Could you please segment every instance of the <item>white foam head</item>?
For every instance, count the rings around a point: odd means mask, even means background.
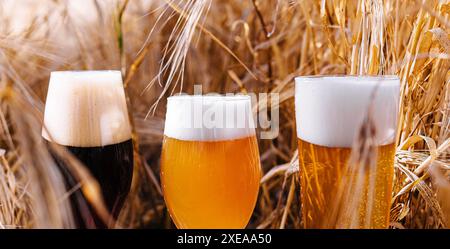
[[[181,140],[194,141],[211,141],[230,140],[242,138],[255,135],[255,126],[251,106],[251,100],[250,96],[239,95],[233,96],[179,95],[181,96],[173,96],[168,98],[164,134],[169,137]]]
[[[310,77],[296,77],[295,82],[295,102],[296,114],[297,136],[304,141],[318,145],[330,147],[343,147],[350,148],[368,110],[373,91],[375,91],[372,114],[376,129],[376,144],[383,145],[394,142],[397,120],[400,83],[398,77],[394,76],[312,76]]]
[[[44,126],[42,132],[42,136],[48,140],[66,146],[88,147],[103,146],[123,142],[131,138],[131,132],[124,90],[120,71],[60,71],[51,73],[45,108],[44,121]]]

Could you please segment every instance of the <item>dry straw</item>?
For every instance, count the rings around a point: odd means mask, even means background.
[[[76,160],[63,151],[45,146],[40,136],[43,106],[50,71],[78,69],[121,69],[124,75],[129,106],[133,120],[136,163],[132,191],[120,219],[120,227],[171,227],[159,185],[159,158],[165,109],[165,97],[176,91],[192,92],[194,83],[202,83],[204,91],[227,92],[274,92],[280,94],[280,135],[275,140],[259,140],[262,166],[265,174],[262,179],[259,199],[249,227],[268,228],[298,228],[302,226],[300,208],[295,126],[293,78],[299,75],[324,74],[353,74],[362,75],[397,74],[401,79],[401,108],[395,169],[395,180],[391,211],[391,226],[397,228],[441,228],[450,226],[450,137],[450,75],[449,70],[450,48],[450,2],[443,0],[320,0],[244,0],[185,0],[133,1],[103,0],[81,1],[47,0],[38,2],[5,0],[0,3],[0,162],[0,228],[45,227],[73,227],[67,196],[72,190],[64,190],[62,179],[49,152],[56,153],[67,160],[73,172],[83,180],[81,186],[98,208],[102,209],[102,200],[95,182]]]

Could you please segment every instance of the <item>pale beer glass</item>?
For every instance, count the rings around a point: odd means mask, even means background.
[[[245,228],[252,214],[257,199],[261,174],[258,148],[251,108],[251,100],[249,96],[196,96],[181,95],[168,98],[161,162],[161,178],[165,201],[173,221],[178,228]]]
[[[295,102],[300,174],[302,220],[305,228],[387,228],[389,224],[389,213],[392,191],[394,168],[395,144],[399,96],[399,79],[395,76],[307,76],[295,78]],[[375,167],[362,169],[362,179],[366,182],[360,187],[351,182],[341,182],[350,179],[356,179],[349,162],[353,146],[364,121],[370,112],[374,133],[373,142],[377,152]],[[350,203],[341,203],[340,211],[353,212],[347,220],[338,222],[332,219],[331,213],[336,211],[335,207],[338,201],[339,188],[346,188],[354,198],[360,198],[358,206],[355,210],[351,210]],[[358,186],[362,191],[357,191]]]

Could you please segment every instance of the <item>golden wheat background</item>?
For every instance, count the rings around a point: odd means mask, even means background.
[[[0,0],[0,228],[72,227],[73,223],[62,179],[49,152],[66,153],[43,145],[40,133],[49,73],[56,70],[119,69],[123,73],[134,130],[135,154],[136,163],[132,191],[120,218],[120,227],[173,227],[164,205],[159,182],[159,158],[164,124],[165,98],[178,91],[193,92],[193,84],[202,84],[204,92],[274,92],[280,94],[280,134],[275,140],[259,140],[263,172],[259,199],[249,228],[300,228],[301,223],[296,145],[293,77],[301,75],[332,74],[397,74],[401,80],[402,98],[395,169],[396,174],[391,211],[391,226],[397,228],[441,228],[450,226],[450,64],[450,2],[445,0],[153,0]],[[70,155],[65,155],[74,172],[84,180],[83,190],[92,202],[101,208],[102,203],[96,183]]]

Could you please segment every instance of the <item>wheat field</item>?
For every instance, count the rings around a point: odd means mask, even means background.
[[[401,103],[396,154],[394,188],[391,205],[391,228],[450,228],[450,2],[446,0],[210,0],[0,0],[0,228],[70,228],[72,224],[66,189],[50,152],[63,155],[76,172],[85,179],[83,189],[89,193],[89,200],[102,207],[101,195],[95,181],[68,152],[42,145],[41,130],[44,106],[50,72],[58,70],[116,69],[122,71],[133,131],[135,167],[131,192],[119,219],[118,228],[174,228],[163,199],[159,176],[161,146],[163,135],[166,98],[178,92],[192,93],[196,84],[201,84],[203,92],[236,93],[278,93],[280,98],[279,109],[279,135],[273,140],[258,140],[263,174],[257,203],[248,228],[302,228],[294,102],[294,77],[302,75],[399,75],[401,82]]]

